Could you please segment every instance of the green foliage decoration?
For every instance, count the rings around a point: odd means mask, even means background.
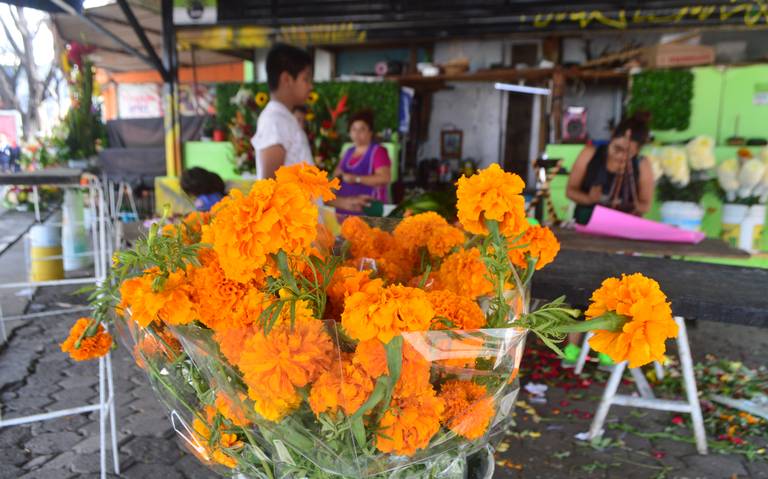
[[[627,109],[630,114],[640,111],[648,111],[652,115],[651,128],[655,130],[686,130],[690,123],[694,76],[690,70],[648,70],[633,76],[632,80],[631,95]]]

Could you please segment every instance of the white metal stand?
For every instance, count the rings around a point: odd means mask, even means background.
[[[697,450],[700,454],[707,454],[707,443],[703,420],[694,373],[692,360],[685,323],[683,317],[674,317],[679,329],[677,341],[686,395],[686,400],[667,400],[655,398],[649,384],[639,368],[630,369],[639,391],[640,397],[616,394],[627,362],[623,362],[615,365],[604,391],[589,431],[587,438],[591,440],[603,434],[603,426],[611,406],[618,405],[657,410],[677,412],[691,414]],[[582,353],[586,359],[586,345],[582,349]]]
[[[99,284],[106,280],[109,258],[114,243],[107,236],[113,232],[107,216],[107,204],[105,200],[104,191],[98,179],[92,175],[83,175],[84,183],[50,184],[64,188],[88,188],[92,221],[91,230],[92,251],[85,254],[94,256],[93,277],[36,282],[0,283],[0,288],[14,289],[31,287],[80,284]],[[0,418],[0,428],[24,424],[95,411],[99,411],[100,441],[100,474],[102,479],[106,479],[107,465],[106,443],[107,419],[109,422],[114,472],[120,475],[115,412],[114,387],[111,360],[111,354],[107,355],[99,359],[99,403],[10,419]],[[53,311],[4,317],[0,306],[0,334],[3,342],[7,340],[5,322],[16,321],[34,317],[44,317],[67,313],[91,310],[87,307],[79,307]],[[40,222],[40,215],[38,187],[41,183],[35,183],[33,196],[36,218]],[[57,257],[39,258],[52,259]]]

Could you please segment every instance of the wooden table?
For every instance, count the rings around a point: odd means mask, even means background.
[[[572,231],[559,229],[554,231],[561,242],[561,250],[555,261],[534,275],[532,293],[535,298],[552,299],[564,294],[571,304],[584,306],[588,304],[590,295],[607,277],[638,272],[657,280],[670,300],[675,315],[691,319],[699,319],[763,327],[768,327],[768,270],[685,261],[664,256],[714,256],[736,258],[750,256],[745,252],[732,248],[725,243],[715,239],[708,239],[697,245],[687,245],[624,240],[583,235]]]

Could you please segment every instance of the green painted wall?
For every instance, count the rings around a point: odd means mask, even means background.
[[[692,69],[694,76],[694,94],[692,104],[692,111],[689,129],[682,131],[671,130],[663,131],[654,131],[654,135],[659,142],[672,142],[683,141],[700,134],[706,134],[716,139],[718,144],[725,144],[728,137],[735,136],[735,118],[739,116],[739,135],[748,138],[768,138],[768,105],[755,105],[753,99],[757,84],[764,84],[768,82],[768,64],[743,67],[705,67]]]
[[[739,135],[748,138],[768,138],[768,105],[755,105],[753,101],[757,84],[765,84],[768,80],[768,65],[753,66],[727,69],[724,74],[724,96],[720,134],[718,138],[718,144],[724,144],[727,138],[735,135],[735,118],[739,115]]]
[[[200,167],[216,173],[225,180],[236,179],[241,177],[236,172],[234,168],[234,150],[233,145],[229,142],[184,142],[184,166],[186,170],[193,167]]]

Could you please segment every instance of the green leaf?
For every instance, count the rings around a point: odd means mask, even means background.
[[[354,416],[350,419],[351,427],[352,431],[356,441],[360,447],[364,447],[367,443],[365,428],[362,416]]]

